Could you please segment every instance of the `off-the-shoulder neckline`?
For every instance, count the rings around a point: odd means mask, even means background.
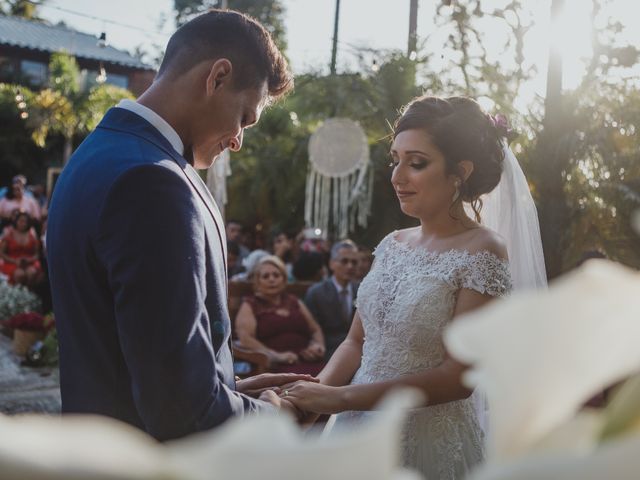
[[[390,241],[399,247],[416,254],[423,255],[426,257],[442,257],[456,255],[467,257],[477,257],[488,256],[492,257],[500,263],[507,265],[509,263],[507,259],[502,258],[493,252],[483,249],[471,253],[466,249],[459,249],[453,248],[441,251],[432,251],[419,246],[414,246],[402,241],[397,238],[398,230],[396,230],[389,235]]]

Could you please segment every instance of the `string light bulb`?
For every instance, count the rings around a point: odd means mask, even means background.
[[[96,78],[96,82],[99,84],[102,84],[106,82],[107,76],[106,71],[104,67],[102,62],[100,62],[99,72]]]
[[[24,120],[28,118],[29,114],[26,112],[27,104],[24,96],[21,92],[20,89],[16,89],[15,102],[16,100],[16,106],[20,112],[19,114],[20,118]]]

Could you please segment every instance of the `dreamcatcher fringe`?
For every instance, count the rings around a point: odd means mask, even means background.
[[[305,202],[304,217],[306,225],[311,225],[308,220],[312,218],[314,198],[313,194],[315,187],[315,183],[317,176],[315,170],[309,169],[307,177],[305,195]]]
[[[373,173],[366,163],[361,169],[351,174],[341,177],[329,177],[323,175],[311,168],[307,176],[305,203],[305,223],[309,226],[319,228],[326,232],[330,231],[330,223],[338,238],[346,238],[358,226],[366,228],[371,207],[373,187]]]

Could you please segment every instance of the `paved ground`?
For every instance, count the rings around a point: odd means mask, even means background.
[[[23,359],[13,354],[11,347],[11,340],[0,333],[0,412],[7,414],[34,412],[55,414],[60,412],[59,374],[56,368],[45,367],[37,368],[26,367],[19,364]]]

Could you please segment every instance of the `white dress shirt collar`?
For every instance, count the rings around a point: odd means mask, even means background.
[[[348,284],[344,288],[336,279],[332,274],[331,279],[338,293],[339,293],[344,289],[346,288],[349,294],[348,297],[351,298],[352,294],[352,287],[351,282],[346,283]]]
[[[117,104],[117,108],[122,108],[132,112],[138,115],[149,122],[153,126],[167,139],[176,152],[183,156],[184,152],[184,146],[180,137],[170,124],[154,111],[144,105],[128,99],[123,99]]]

